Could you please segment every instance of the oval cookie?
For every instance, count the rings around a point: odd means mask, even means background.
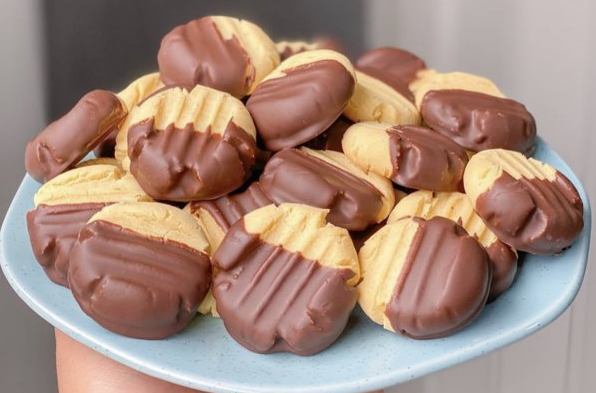
[[[167,34],[162,40],[158,55],[158,61],[161,78],[166,85],[182,85],[193,86],[198,84],[226,92],[237,98],[241,98],[252,93],[257,84],[279,64],[279,55],[273,41],[257,26],[249,21],[223,16],[207,16],[177,27]]]
[[[95,90],[82,97],[76,105],[65,115],[52,123],[27,144],[25,155],[25,166],[29,175],[39,182],[43,183],[55,177],[70,167],[75,165],[92,150],[117,127],[127,114],[127,109],[116,95],[108,91],[100,90]]]
[[[239,188],[250,175],[255,159],[256,142],[254,125],[246,109],[240,101],[227,94],[202,86],[196,86],[191,92],[178,88],[169,89],[151,97],[133,110],[127,121],[130,125],[127,130],[121,130],[118,139],[119,143],[126,138],[131,172],[146,192],[157,200],[187,201],[202,199],[213,199]]]
[[[130,337],[146,339],[161,339],[176,333],[185,327],[195,315],[198,307],[208,291],[211,281],[211,266],[208,254],[209,245],[196,221],[187,213],[174,207],[158,203],[135,202],[115,204],[106,207],[92,217],[81,231],[71,254],[68,278],[73,295],[85,313],[108,330]]]
[[[464,184],[466,193],[479,216],[483,219],[488,227],[503,241],[519,250],[537,254],[555,254],[570,246],[583,228],[583,203],[573,184],[561,173],[551,166],[517,152],[499,149],[484,150],[473,156],[464,175]]]
[[[259,84],[247,102],[247,108],[253,117],[256,127],[265,147],[269,150],[274,151],[297,146],[323,133],[341,114],[354,92],[355,78],[353,67],[347,58],[339,53],[328,50],[315,50],[294,55],[283,62]]]
[[[517,269],[517,253],[514,249],[501,241],[486,225],[476,213],[465,194],[457,192],[445,192],[417,191],[401,199],[392,211],[387,222],[392,223],[404,217],[411,216],[427,219],[437,216],[448,218],[462,226],[468,234],[475,237],[486,250],[492,265],[492,277],[488,301],[492,301],[512,285]]]
[[[477,317],[485,304],[488,295],[490,279],[490,265],[484,248],[459,225],[443,217],[435,217],[429,220],[415,217],[401,219],[382,228],[371,237],[360,250],[359,255],[363,278],[358,288],[360,306],[371,319],[386,329],[418,339],[427,339],[445,336],[465,327]]]
[[[152,201],[150,197],[143,191],[133,177],[114,165],[92,165],[71,170],[59,175],[43,185],[34,196],[34,202],[35,208],[27,213],[27,228],[34,255],[50,279],[57,284],[68,287],[67,275],[70,253],[80,231],[90,218],[105,206],[119,202]]]
[[[465,149],[446,137],[429,129],[418,126],[393,126],[386,124],[371,122],[353,124],[345,133],[342,142],[343,151],[347,157],[365,171],[369,171],[390,179],[397,184],[408,188],[441,191],[456,191],[462,189],[462,178],[468,159]]]
[[[326,223],[326,210],[301,205],[285,204],[278,207],[270,205],[251,212],[231,227],[213,259],[218,272],[214,279],[213,293],[217,303],[217,309],[229,334],[242,345],[252,351],[262,353],[287,351],[301,355],[312,355],[331,345],[341,333],[346,325],[349,315],[356,302],[357,294],[354,285],[359,281],[359,268],[356,252],[346,230]]]

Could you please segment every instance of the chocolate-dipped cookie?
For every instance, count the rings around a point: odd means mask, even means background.
[[[549,165],[532,158],[526,158],[522,153],[500,149],[493,149],[480,152],[472,157],[464,174],[464,184],[466,192],[475,210],[493,232],[503,241],[519,250],[537,254],[555,254],[570,246],[583,228],[583,203],[576,189],[567,177]]]
[[[157,200],[185,201],[211,199],[224,195],[240,187],[250,175],[255,159],[256,142],[254,125],[248,112],[239,100],[226,93],[198,85],[189,92],[185,89],[171,88],[149,98],[132,110],[127,122],[131,126],[121,130],[118,139],[118,149],[125,149],[119,145],[125,141],[129,160],[123,160],[123,167],[130,170],[144,190]]]
[[[448,137],[467,149],[475,152],[488,149],[499,148],[518,151],[528,155],[533,152],[536,138],[536,126],[534,118],[524,105],[514,100],[496,97],[487,94],[463,90],[433,90],[425,94],[421,104],[420,110],[425,123],[434,130]]]
[[[217,304],[217,308],[227,330],[234,339],[250,350],[261,353],[287,351],[301,355],[312,355],[331,345],[343,331],[350,313],[356,302],[357,292],[355,286],[359,280],[359,267],[356,252],[346,230],[326,223],[325,218],[328,211],[303,205],[285,204],[278,207],[270,205],[249,213],[231,227],[213,259],[215,267],[220,270],[214,279],[213,291]]]
[[[420,108],[424,97],[429,91],[440,90],[462,90],[482,93],[496,97],[503,98],[505,97],[493,82],[485,78],[475,75],[461,72],[441,73],[431,71],[423,73],[418,81],[414,85],[410,84],[410,89],[414,92],[416,107]]]
[[[429,220],[416,217],[408,217],[387,225],[374,234],[360,250],[359,255],[363,278],[358,287],[360,306],[371,319],[386,329],[418,339],[427,339],[441,337],[456,332],[471,323],[480,313],[487,299],[491,275],[490,265],[485,249],[457,223],[442,217],[435,217]]]
[[[357,82],[355,91],[346,108],[343,113],[346,117],[355,122],[362,122],[369,121],[382,122],[397,125],[419,125],[421,120],[418,110],[411,100],[411,93],[407,87],[399,82],[378,79],[357,70],[356,72]]]
[[[492,265],[492,277],[488,301],[492,301],[510,287],[515,277],[517,269],[517,254],[515,249],[499,240],[476,213],[465,194],[457,192],[445,192],[417,191],[401,199],[390,214],[387,222],[392,223],[404,217],[411,216],[427,219],[437,216],[445,217],[460,224],[470,235],[475,237],[486,250]]]
[[[159,77],[159,73],[155,72],[140,77],[129,84],[124,90],[120,91],[117,95],[121,100],[129,112],[143,100],[154,92],[164,87]],[[126,120],[124,120],[118,129],[113,130],[94,150],[96,157],[116,157],[121,161],[126,155],[126,151],[118,153],[115,151],[117,135],[120,127],[126,125]]]
[[[160,75],[166,86],[179,84],[193,86],[198,84],[226,92],[238,98],[251,94],[260,81],[277,67],[280,61],[275,44],[259,27],[249,21],[223,16],[206,16],[177,27],[167,34],[162,40],[158,55],[158,60]]]
[[[70,253],[80,231],[90,218],[105,206],[118,202],[150,201],[152,200],[140,187],[133,177],[114,165],[97,164],[82,167],[65,172],[46,183],[37,191],[34,197],[35,208],[27,213],[27,227],[34,255],[50,279],[59,285],[68,286],[67,275]]]
[[[71,253],[68,280],[74,297],[85,313],[108,330],[130,337],[146,339],[161,339],[176,333],[185,327],[194,316],[211,283],[211,266],[208,254],[209,245],[196,221],[185,212],[172,206],[156,203],[137,202],[110,205],[95,214],[83,228]]]
[[[393,47],[379,47],[366,52],[358,58],[355,64],[357,69],[369,75],[379,79],[396,80],[401,82],[406,85],[415,80],[419,71],[427,69],[424,61],[414,54],[405,50]]]
[[[127,114],[127,109],[116,95],[108,91],[100,90],[95,90],[82,97],[76,105],[65,115],[52,123],[27,144],[25,155],[25,166],[29,175],[39,182],[44,183],[75,165],[86,155],[91,151],[118,126]]]
[[[334,225],[351,230],[362,230],[385,219],[393,207],[395,202],[393,190],[390,181],[374,173],[366,173],[356,166],[344,154],[333,151],[318,151],[303,147],[302,149],[285,149],[275,154],[268,162],[259,180],[260,188],[275,204],[290,203],[298,203],[330,210],[326,220]]]
[[[462,184],[464,169],[468,161],[466,150],[450,139],[428,128],[417,126],[392,126],[388,124],[369,122],[363,122],[351,126],[344,135],[342,142],[343,150],[346,156],[365,171],[375,173],[391,180],[397,184],[407,188],[440,191],[455,191],[463,189]]]
[[[341,114],[353,94],[355,85],[355,76],[353,68],[348,59],[340,53],[328,50],[315,50],[300,53],[289,58],[283,62],[259,84],[247,102],[247,108],[253,117],[256,127],[265,147],[269,150],[274,151],[297,146],[323,133]]]

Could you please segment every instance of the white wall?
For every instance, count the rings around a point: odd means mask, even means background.
[[[25,172],[23,155],[26,142],[42,129],[46,121],[44,104],[45,98],[45,90],[43,72],[43,55],[40,4],[37,0],[0,0],[0,187],[0,222]],[[54,358],[54,346],[53,331],[50,326],[30,310],[16,295],[8,285],[2,274],[0,274],[0,392],[51,392],[56,390]]]
[[[477,1],[455,0],[399,1],[375,0],[370,2],[367,16],[368,46],[393,45],[408,49],[425,59],[430,67],[445,71],[463,70],[489,77],[509,96],[524,103],[537,119],[538,131],[570,165],[586,187],[592,201],[596,200],[596,53],[596,2],[588,0],[566,1],[515,0],[499,1],[483,0]],[[528,339],[485,357],[440,373],[387,390],[392,393],[470,393],[474,392],[501,393],[533,392],[550,393],[579,393],[596,391],[596,335],[596,310],[591,306],[596,300],[596,291],[591,287],[596,281],[595,259],[592,253],[587,275],[579,295],[571,309],[551,325]]]

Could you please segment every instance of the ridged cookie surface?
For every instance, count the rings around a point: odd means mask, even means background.
[[[250,350],[262,353],[288,351],[302,355],[311,355],[331,345],[344,329],[349,315],[356,302],[356,290],[353,286],[359,281],[359,268],[356,253],[347,231],[326,223],[325,218],[327,211],[303,205],[285,204],[278,207],[272,205],[261,208],[249,213],[231,227],[214,257],[215,268],[220,269],[214,279],[213,293],[217,302],[217,309],[223,320],[227,330],[233,338]]]
[[[466,192],[475,210],[493,232],[503,241],[519,250],[539,254],[556,254],[571,245],[583,227],[583,203],[573,184],[561,173],[549,165],[532,158],[526,158],[522,153],[500,149],[493,149],[480,152],[472,157],[464,175],[464,184]]]

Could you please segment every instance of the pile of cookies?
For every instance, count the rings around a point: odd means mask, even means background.
[[[261,353],[285,351],[308,356],[329,347],[341,334],[357,301],[371,319],[386,329],[417,339],[443,337],[467,326],[514,281],[519,251],[546,255],[561,253],[583,230],[583,203],[570,181],[555,168],[531,158],[536,141],[535,119],[521,103],[505,97],[490,80],[463,72],[439,73],[410,52],[388,47],[371,50],[352,63],[333,40],[274,43],[257,25],[230,17],[203,17],[171,30],[163,39],[157,56],[159,71],[141,77],[117,94],[97,89],[87,94],[66,115],[52,123],[26,146],[26,172],[42,184],[34,198],[35,208],[26,215],[33,253],[51,280],[70,289],[83,311],[106,329],[131,337],[157,340],[181,331],[199,311],[221,317],[229,334],[247,349]],[[80,162],[93,149],[99,158]]]

